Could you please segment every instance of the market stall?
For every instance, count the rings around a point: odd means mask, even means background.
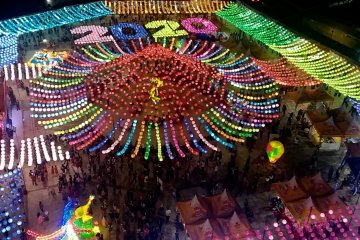
[[[325,108],[322,108],[311,111],[308,111],[306,115],[307,119],[311,122],[311,127],[309,132],[309,136],[312,141],[315,145],[321,144],[320,150],[339,150],[341,144],[345,138],[354,137],[360,136],[360,127],[356,120],[352,120],[350,115],[345,109],[341,108],[329,110],[323,109]]]
[[[177,208],[181,215],[185,228],[191,239],[222,239],[252,239],[255,237],[255,233],[252,229],[245,215],[241,213],[241,211],[234,198],[225,189],[222,193],[212,196],[199,197],[195,195],[194,198],[188,201],[183,201],[177,202]]]
[[[295,109],[300,108],[304,110],[311,106],[312,105],[311,107],[316,107],[320,106],[321,103],[324,103],[329,106],[331,105],[334,99],[333,97],[326,92],[323,86],[321,86],[317,88],[311,87],[302,87],[296,91],[294,91],[286,93],[286,94],[285,98],[291,101],[295,104]]]
[[[185,224],[191,224],[198,221],[206,219],[208,216],[208,210],[204,207],[204,203],[201,198],[201,203],[199,199],[199,198],[196,194],[191,200],[187,201],[183,201],[177,202],[177,208],[179,211],[181,215],[182,219]]]
[[[220,231],[219,226],[215,226],[217,223],[208,219],[206,219],[206,220],[200,223],[196,224],[190,224],[186,226],[187,231],[191,238],[192,239],[201,239],[216,240],[220,240],[224,239],[220,236],[222,235]]]
[[[349,215],[349,208],[339,197],[336,192],[335,192],[330,195],[322,197],[318,197],[314,199],[315,204],[318,206],[319,211],[320,211],[326,215],[326,217],[331,218],[335,217],[338,218],[348,217]]]
[[[237,204],[236,204],[234,199],[228,195],[226,188],[222,193],[217,195],[206,197],[208,203],[212,213],[217,217],[229,216],[229,214],[231,214],[236,210]]]
[[[251,239],[255,238],[255,234],[247,220],[245,216],[239,215],[238,213],[234,212],[230,217],[226,218],[218,218],[217,220],[219,223],[221,228],[225,235],[232,239],[236,240],[241,239]]]
[[[289,181],[283,182],[273,183],[271,187],[271,190],[278,194],[280,198],[281,198],[283,202],[289,202],[294,201],[308,197],[308,196],[304,191],[298,184],[294,175]]]
[[[301,199],[296,201],[285,203],[287,210],[286,208],[286,213],[291,215],[299,222],[304,224],[309,223],[321,222],[325,222],[326,220],[325,216],[321,214],[321,213],[316,207],[311,197],[307,197],[309,198]]]
[[[313,176],[306,176],[299,179],[299,182],[302,187],[306,193],[313,197],[318,197],[328,195],[333,193],[334,191],[331,187],[322,177],[320,172]]]

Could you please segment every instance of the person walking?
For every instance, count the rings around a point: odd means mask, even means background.
[[[332,180],[334,171],[334,167],[332,166],[331,165],[328,171],[328,182],[330,182]]]
[[[42,202],[40,200],[39,202],[39,209],[42,210],[40,211],[44,213],[44,206]]]
[[[166,223],[169,223],[170,218],[171,214],[171,212],[172,212],[170,208],[167,208],[165,212],[166,218]]]

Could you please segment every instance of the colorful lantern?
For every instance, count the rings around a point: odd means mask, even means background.
[[[281,157],[284,153],[284,148],[283,144],[279,141],[270,141],[267,146],[266,149],[267,155],[269,159],[270,163],[276,163]]]

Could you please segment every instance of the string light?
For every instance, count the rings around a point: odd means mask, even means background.
[[[18,38],[19,37],[10,35],[10,36],[0,36],[0,67],[1,67],[15,63],[18,61]],[[1,35],[1,31],[0,34]]]
[[[0,34],[9,35],[20,35],[26,33],[33,32],[41,30],[49,29],[60,26],[68,24],[108,15],[112,14],[104,4],[102,1],[92,3],[70,6],[57,10],[40,13],[23,17],[15,18],[8,20],[0,21]]]
[[[182,0],[158,1],[151,1],[129,0],[125,1],[115,0],[116,1],[109,0],[105,0],[105,5],[112,11],[116,14],[175,14],[208,13],[213,13],[220,10],[229,3],[227,1],[215,0],[192,0],[188,1]]]
[[[232,3],[221,11],[217,12],[216,14],[258,40],[266,44],[267,46],[283,55],[287,60],[314,78],[319,80],[327,84],[340,92],[357,100],[360,100],[360,91],[357,90],[360,88],[360,71],[356,66],[352,65],[338,55],[330,51],[323,50],[314,44],[297,36],[283,27],[251,10],[242,5]]]
[[[15,154],[16,145],[14,140],[10,139],[8,142],[3,139],[1,141],[0,149],[1,153],[0,158],[0,170],[4,170],[7,165],[7,169],[12,169],[16,166],[18,168],[22,168],[26,160],[27,160],[29,166],[33,166],[33,161],[36,160],[36,164],[41,164],[43,160],[42,155],[48,162],[52,160],[56,161],[57,159],[64,160],[64,157],[62,153],[61,146],[56,147],[54,142],[50,143],[50,147],[52,152],[52,157],[50,157],[48,150],[48,145],[45,140],[43,134],[38,137],[30,138],[20,141],[20,152],[19,161],[20,162],[16,163]],[[61,151],[55,152],[57,147]],[[70,158],[69,152],[67,152],[68,158]],[[35,159],[32,157],[35,156]],[[8,160],[8,163],[5,161]]]
[[[261,60],[252,58],[255,63],[264,71],[271,77],[277,81],[280,85],[287,86],[311,86],[318,85],[322,82],[310,76],[300,69],[287,61],[285,58],[281,58],[272,60]]]

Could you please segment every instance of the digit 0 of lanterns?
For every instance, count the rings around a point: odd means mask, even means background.
[[[284,148],[283,144],[279,141],[270,141],[267,146],[266,149],[267,154],[270,163],[276,163],[281,157],[284,153]]]
[[[217,31],[218,30],[217,26],[207,19],[202,18],[192,17],[193,18],[188,18],[181,21],[181,24],[188,32],[193,33],[198,33],[196,34],[203,33],[213,33]]]
[[[122,40],[129,40],[133,39],[146,38],[148,35],[147,31],[144,28],[144,27],[139,24],[135,23],[118,23],[118,24],[111,26],[111,30],[115,37]]]

